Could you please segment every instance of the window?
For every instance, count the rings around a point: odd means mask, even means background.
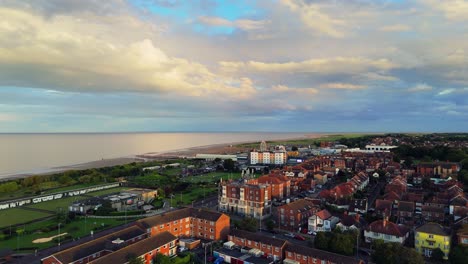
[[[431,234],[429,234],[429,238],[431,238],[431,239],[435,237]]]
[[[177,224],[178,223],[177,219],[175,222],[174,220],[174,224]]]
[[[164,225],[160,225],[160,229],[163,229],[164,227]]]
[[[293,255],[291,254],[293,253],[289,252],[287,253],[288,257],[291,257]]]
[[[178,228],[174,228],[175,233],[177,230],[178,232]]]

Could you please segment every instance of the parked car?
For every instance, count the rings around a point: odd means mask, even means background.
[[[294,236],[294,238],[298,240],[305,241],[306,239],[302,236],[297,234],[297,235]]]
[[[307,234],[316,236],[317,234],[315,231],[311,230],[307,232],[309,233]]]
[[[288,237],[292,237],[293,239],[294,235],[295,234],[289,233],[285,233],[287,234],[283,234]]]

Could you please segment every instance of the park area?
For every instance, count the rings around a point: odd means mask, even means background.
[[[87,195],[68,197],[64,198],[35,204],[31,204],[26,206],[15,208],[3,210],[0,211],[0,228],[8,227],[9,225],[16,224],[16,225],[29,222],[37,219],[41,219],[45,217],[55,215],[57,211],[62,210],[67,213],[68,209],[68,206],[73,202],[84,199],[122,191],[128,189],[124,187],[118,187],[89,193],[85,194]],[[27,208],[30,208],[34,210],[28,210]]]

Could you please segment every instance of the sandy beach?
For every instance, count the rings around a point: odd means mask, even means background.
[[[243,142],[235,142],[224,144],[217,144],[202,146],[198,146],[194,147],[163,152],[152,152],[124,157],[108,159],[104,159],[77,164],[57,167],[52,168],[35,172],[6,175],[0,179],[3,180],[23,178],[36,175],[44,175],[62,172],[69,170],[80,170],[107,167],[128,164],[134,162],[142,162],[156,160],[161,160],[181,158],[193,158],[197,153],[212,154],[232,154],[249,151],[250,148],[236,146],[238,145],[248,143],[252,143],[252,141],[245,141]],[[330,134],[321,134],[315,133],[313,134],[306,134],[302,137],[298,137],[279,139],[274,141],[298,139],[307,139],[323,137]]]

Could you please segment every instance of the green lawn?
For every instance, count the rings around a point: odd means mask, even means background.
[[[40,212],[31,211],[17,208],[11,208],[13,209],[0,210],[0,228],[1,228],[16,224],[30,221],[48,216],[52,215],[51,214]]]
[[[219,172],[213,172],[205,174],[194,176],[187,177],[182,179],[183,182],[195,183],[204,182],[211,182],[209,183],[218,182],[221,178],[224,180],[233,179],[237,179],[241,178],[241,173],[237,173]]]
[[[73,202],[78,200],[82,200],[87,198],[89,197],[81,196],[72,196],[74,197],[69,197],[55,200],[51,201],[43,202],[25,206],[27,207],[41,209],[53,211],[57,211],[57,208],[63,208],[63,210],[67,210],[68,212],[68,206]]]
[[[205,197],[212,196],[210,195],[216,194],[218,188],[214,187],[213,187],[191,186],[193,187],[188,189],[181,194],[182,193],[174,193],[174,197],[172,199],[172,206],[176,208],[179,204],[180,206],[180,201],[182,201],[182,205],[189,205],[194,201],[201,200]]]
[[[29,233],[29,234],[20,235],[19,237],[14,236],[8,240],[0,241],[0,248],[7,248],[16,249],[18,243],[18,247],[37,247],[41,249],[57,245],[53,242],[42,243],[38,244],[32,243],[35,239],[43,238],[53,236],[58,234],[58,230],[54,230],[49,232],[40,232],[39,230],[44,227],[57,225],[56,220],[43,221],[43,222],[26,225],[25,228]],[[73,238],[79,238],[90,234],[91,229],[98,226],[106,225],[105,229],[106,229],[120,225],[125,224],[125,221],[113,219],[89,219],[80,218],[66,225],[61,225],[60,233],[66,232],[72,235]]]
[[[80,184],[69,186],[53,189],[47,190],[43,192],[43,194],[54,193],[58,192],[74,190],[79,189],[96,186],[96,185],[100,185],[103,183],[99,184],[94,183],[90,183],[88,184]]]

